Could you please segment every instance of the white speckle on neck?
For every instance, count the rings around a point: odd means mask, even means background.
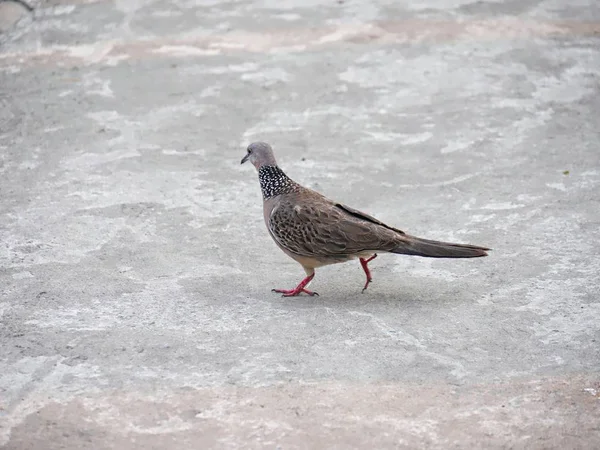
[[[277,166],[262,166],[259,170],[259,179],[264,200],[280,195],[291,192],[297,189],[298,185],[292,180]]]

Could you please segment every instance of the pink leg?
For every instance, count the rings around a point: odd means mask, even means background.
[[[377,257],[377,254],[372,255],[369,259],[359,258],[360,263],[366,275],[366,282],[362,291],[363,292],[365,291],[372,280],[371,274],[369,269],[368,267],[368,263]]]
[[[273,292],[282,293],[283,297],[287,297],[298,296],[303,292],[311,296],[318,296],[317,292],[310,291],[305,288],[310,282],[314,277],[315,273],[314,272],[301,281],[299,285],[295,288],[290,290],[278,289],[272,289]]]

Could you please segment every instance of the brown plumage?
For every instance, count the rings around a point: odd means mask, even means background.
[[[303,292],[313,296],[317,294],[306,289],[314,276],[314,268],[358,258],[367,278],[363,292],[372,280],[367,263],[383,252],[439,258],[467,258],[487,256],[488,248],[471,245],[449,243],[419,238],[387,225],[373,217],[342,204],[333,201],[315,191],[302,186],[292,180],[277,166],[271,147],[267,143],[257,142],[250,145],[242,162],[251,161],[258,171],[264,203],[264,219],[271,237],[284,252],[302,265],[308,276],[293,290],[273,290],[287,296],[295,296]]]

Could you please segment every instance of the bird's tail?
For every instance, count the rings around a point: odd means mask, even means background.
[[[488,248],[472,245],[450,243],[425,239],[407,235],[404,235],[405,240],[390,252],[394,253],[436,258],[467,258],[487,256]]]

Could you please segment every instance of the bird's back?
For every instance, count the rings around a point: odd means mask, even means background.
[[[282,248],[295,255],[313,257],[323,260],[331,259],[331,262],[337,262],[375,251],[391,251],[396,245],[401,232],[385,225],[365,215],[352,214],[350,208],[346,209],[341,205],[312,190],[300,186],[297,190],[265,201],[265,221],[272,237]]]

